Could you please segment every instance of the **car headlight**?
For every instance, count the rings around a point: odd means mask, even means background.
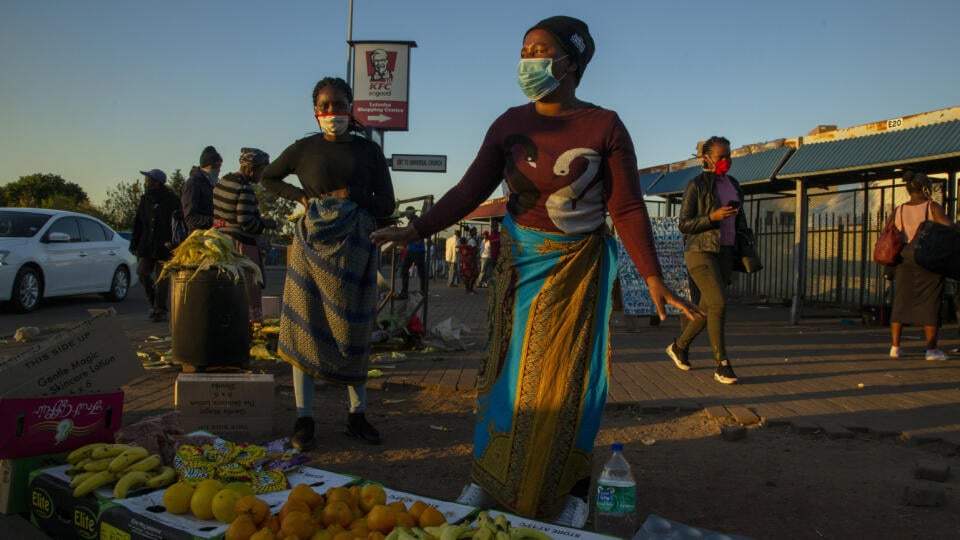
[[[10,252],[4,250],[0,250],[0,265],[2,265],[6,264],[6,259]]]

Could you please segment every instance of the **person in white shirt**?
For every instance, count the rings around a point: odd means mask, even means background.
[[[460,243],[460,232],[458,229],[453,235],[447,238],[445,246],[445,261],[448,267],[448,287],[455,287],[459,285],[460,279],[459,262],[458,247]]]
[[[479,283],[479,287],[484,288],[488,286],[488,282],[492,271],[491,247],[491,243],[489,239],[489,233],[485,230],[482,234],[482,240],[480,256],[481,260]]]

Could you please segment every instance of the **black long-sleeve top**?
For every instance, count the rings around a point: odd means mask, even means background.
[[[353,135],[350,141],[327,141],[321,133],[296,141],[265,169],[260,182],[265,188],[289,200],[300,201],[302,197],[319,198],[336,191],[346,188],[350,200],[377,218],[389,217],[395,209],[394,189],[385,158],[379,146],[372,141]],[[302,187],[297,187],[282,180],[290,174],[296,174]]]

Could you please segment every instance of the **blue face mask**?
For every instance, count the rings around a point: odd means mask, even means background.
[[[559,79],[555,78],[552,71],[553,58],[532,58],[530,59],[520,59],[518,66],[518,82],[522,90],[529,100],[538,101],[559,87],[560,81],[566,74]],[[560,60],[567,57],[564,56],[555,60]]]

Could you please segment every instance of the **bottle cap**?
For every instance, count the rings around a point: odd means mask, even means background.
[[[622,452],[623,448],[623,444],[621,443],[613,443],[612,446],[612,451],[617,452]]]

